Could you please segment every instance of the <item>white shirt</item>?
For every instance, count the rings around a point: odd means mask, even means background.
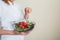
[[[14,30],[14,29],[13,25],[12,27],[13,21],[17,22],[25,18],[23,17],[24,15],[21,10],[21,8],[19,9],[17,5],[16,6],[15,2],[13,6],[9,1],[10,5],[5,4],[3,1],[0,1],[0,15],[1,25],[4,31],[5,30]],[[1,40],[24,40],[24,35],[1,35]]]

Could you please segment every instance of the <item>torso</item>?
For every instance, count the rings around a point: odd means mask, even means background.
[[[21,13],[21,12],[18,8],[16,4],[15,5],[15,2],[13,6],[10,2],[10,5],[4,4],[3,2],[2,9],[3,9],[2,16],[2,20],[12,21],[16,21],[19,20]]]
[[[1,6],[2,4],[2,9],[3,11],[1,15],[1,19],[3,22],[3,24],[4,28],[3,26],[4,30],[8,29],[6,30],[11,30],[9,29],[14,30],[13,26],[12,25],[11,23],[10,25],[10,21],[18,21],[20,19],[21,15],[21,9],[19,12],[19,10],[15,4],[14,5],[10,5],[4,4],[4,2],[2,2]],[[24,40],[24,35],[1,35],[1,40]]]

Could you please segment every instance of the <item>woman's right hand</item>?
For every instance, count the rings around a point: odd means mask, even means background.
[[[15,30],[13,31],[14,35],[20,35],[21,33]]]
[[[31,32],[22,32],[14,31],[14,34],[17,35],[27,35]]]

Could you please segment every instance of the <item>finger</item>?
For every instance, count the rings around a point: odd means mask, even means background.
[[[25,7],[25,12],[28,13],[29,13],[33,10],[31,8],[27,7],[26,9]]]
[[[21,32],[22,35],[28,35],[30,33],[26,32]]]

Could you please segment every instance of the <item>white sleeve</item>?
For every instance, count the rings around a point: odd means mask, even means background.
[[[2,28],[1,25],[1,18],[2,14],[1,16],[2,12],[2,7],[0,5],[0,30]]]

